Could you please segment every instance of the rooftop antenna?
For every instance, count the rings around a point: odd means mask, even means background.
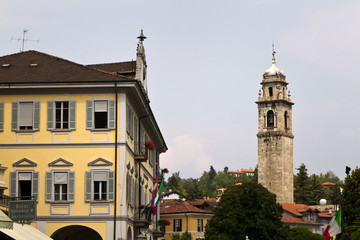
[[[23,52],[24,50],[24,45],[26,41],[30,41],[37,42],[38,44],[39,40],[34,40],[26,38],[25,37],[26,33],[30,30],[26,29],[24,29],[23,31],[23,35],[21,39],[21,37],[17,38],[12,37],[11,40],[23,41],[22,42],[22,49],[21,47],[20,52]]]

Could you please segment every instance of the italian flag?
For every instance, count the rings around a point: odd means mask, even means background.
[[[338,210],[335,215],[331,220],[324,233],[323,232],[323,236],[325,236],[325,240],[329,240],[331,237],[336,235],[340,233],[341,233],[341,209]]]
[[[154,200],[154,204],[153,215],[156,215],[157,211],[157,207],[159,203],[160,199],[163,186],[163,182],[165,181],[161,181],[160,187],[158,188],[157,193]]]

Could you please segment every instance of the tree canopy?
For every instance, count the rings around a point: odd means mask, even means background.
[[[206,226],[205,237],[208,240],[216,240],[220,239],[225,240],[232,240],[245,239],[247,235],[251,239],[270,239],[274,240],[279,239],[285,239],[282,229],[281,215],[283,211],[282,206],[276,203],[276,196],[270,192],[260,184],[253,182],[245,182],[241,185],[231,185],[222,196],[220,202],[214,210],[214,215]]]
[[[351,172],[351,174],[346,177],[344,186],[342,194],[341,203],[343,218],[343,222],[342,222],[345,232],[345,239],[352,239],[351,236],[352,234],[356,236],[356,232],[357,230],[356,226],[359,226],[359,222],[358,222],[360,214],[360,202],[359,198],[360,194],[360,169],[357,168]]]
[[[288,234],[287,239],[288,240],[322,240],[325,238],[319,234],[313,233],[307,229],[306,228],[298,227],[294,227],[296,228],[291,228]]]

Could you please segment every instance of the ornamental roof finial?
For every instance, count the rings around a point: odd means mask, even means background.
[[[272,43],[272,51],[273,49],[272,56],[273,56],[272,59],[272,63],[275,64],[276,63],[275,60],[275,55],[276,53],[274,49],[274,43]]]
[[[141,43],[147,38],[143,33],[143,29],[141,29],[141,33],[140,34],[137,38],[139,39]]]

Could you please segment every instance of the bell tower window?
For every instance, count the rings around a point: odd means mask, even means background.
[[[273,88],[271,87],[269,87],[269,96],[272,97],[273,95]]]
[[[271,110],[270,109],[267,113],[267,127],[274,127],[274,112]]]
[[[288,113],[289,112],[285,111],[284,116],[284,126],[286,130],[288,127]]]

